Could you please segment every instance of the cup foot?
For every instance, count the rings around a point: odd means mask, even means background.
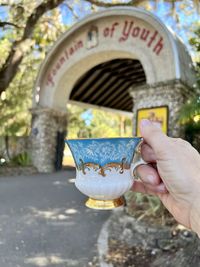
[[[117,207],[122,206],[126,203],[125,202],[123,198],[124,197],[121,197],[116,199],[110,200],[99,200],[91,198],[88,199],[85,204],[88,207],[94,209],[107,210],[112,209]]]

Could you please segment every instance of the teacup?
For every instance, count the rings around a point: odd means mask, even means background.
[[[136,156],[142,142],[142,138],[138,137],[132,137],[128,138],[106,138],[84,139],[76,139],[66,140],[67,143],[72,153],[76,167],[76,174],[75,185],[81,192],[90,197],[86,202],[86,207],[97,209],[111,209],[123,205],[124,201],[123,194],[129,190],[133,186],[134,180],[134,176],[133,172],[136,167],[141,164],[145,164],[141,157]]]

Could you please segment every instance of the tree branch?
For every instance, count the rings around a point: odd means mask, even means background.
[[[10,22],[6,22],[0,21],[0,27],[11,26],[18,28],[22,28],[20,27],[19,26],[15,24]]]
[[[19,66],[24,56],[29,49],[30,51],[30,39],[37,23],[44,13],[55,8],[63,2],[65,0],[47,0],[36,7],[32,13],[28,18],[26,22],[26,25],[21,39],[17,41],[14,41],[9,54],[4,64],[0,70],[0,93],[6,90],[12,80],[15,76],[17,72]]]
[[[32,33],[37,22],[44,13],[55,8],[63,2],[65,1],[63,0],[49,0],[42,3],[40,4],[29,17],[27,21],[26,25],[22,39],[26,39],[30,37]]]
[[[67,3],[62,4],[64,5],[72,12],[73,16],[77,19],[79,19],[78,15],[77,15],[73,9],[73,7],[72,7]]]

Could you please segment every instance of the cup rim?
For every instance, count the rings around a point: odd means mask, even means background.
[[[106,140],[121,139],[140,139],[142,141],[145,139],[142,137],[132,136],[134,137],[108,137],[92,138],[67,138],[64,140],[65,142],[69,141],[88,140]]]

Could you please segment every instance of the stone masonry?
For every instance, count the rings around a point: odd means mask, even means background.
[[[162,82],[154,84],[131,88],[130,93],[133,98],[133,115],[134,113],[133,121],[133,125],[136,126],[136,122],[137,110],[144,108],[147,108],[163,106],[168,106],[169,110],[168,123],[168,135],[174,137],[180,137],[184,138],[184,134],[183,129],[179,123],[179,113],[181,106],[185,103],[187,99],[191,97],[194,93],[193,89],[189,88],[178,80],[174,80],[172,81]],[[133,135],[136,135],[136,127],[134,127]]]
[[[30,136],[31,150],[31,155],[32,161],[34,166],[36,166],[39,172],[46,172],[44,173],[53,172],[55,169],[56,152],[56,148],[57,132],[66,132],[67,122],[67,118],[66,113],[62,113],[52,109],[44,108],[39,109],[32,109],[32,131]]]

